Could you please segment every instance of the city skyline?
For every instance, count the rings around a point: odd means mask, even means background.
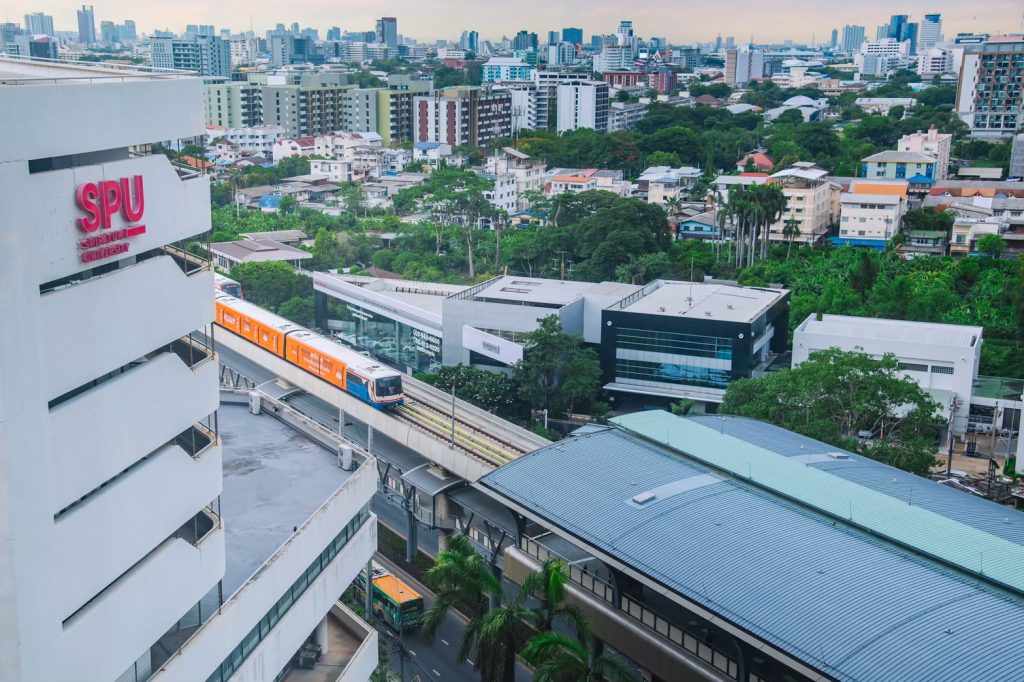
[[[752,39],[758,43],[787,41],[827,43],[831,29],[847,24],[864,25],[870,31],[896,12],[918,19],[926,13],[942,13],[944,32],[949,35],[967,31],[1005,33],[1021,30],[1022,16],[1020,3],[1013,0],[987,0],[965,6],[959,3],[936,3],[925,0],[908,0],[897,5],[871,0],[853,6],[807,0],[792,3],[785,21],[779,21],[779,13],[767,5],[749,0],[735,0],[726,7],[714,6],[681,9],[665,1],[625,8],[620,3],[594,2],[583,17],[569,7],[531,0],[511,8],[466,8],[451,0],[442,0],[428,9],[407,0],[400,0],[375,8],[364,3],[311,0],[298,8],[282,9],[280,5],[266,0],[247,2],[228,0],[212,6],[202,3],[179,3],[175,7],[138,5],[127,0],[108,0],[95,6],[96,21],[134,19],[144,33],[163,28],[180,33],[186,24],[202,22],[239,32],[253,28],[258,34],[280,22],[289,25],[295,21],[325,33],[330,25],[353,31],[371,31],[381,16],[397,16],[399,33],[420,41],[457,40],[462,30],[478,30],[483,40],[513,35],[521,27],[540,34],[567,26],[581,27],[586,35],[613,32],[621,19],[632,19],[639,36],[665,36],[672,42],[687,43],[709,41],[718,33],[735,36],[738,44]],[[40,11],[53,16],[56,30],[75,30],[75,3],[27,0],[6,5],[5,11],[9,21],[19,21],[24,14]],[[686,21],[666,23],[665,16]],[[457,24],[448,18],[457,12]]]

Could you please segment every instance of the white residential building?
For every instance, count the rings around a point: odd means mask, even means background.
[[[306,137],[292,138],[282,138],[277,140],[272,146],[273,163],[278,163],[281,159],[293,156],[300,156],[307,157],[315,154],[315,138],[311,136]]]
[[[542,160],[532,158],[526,154],[510,147],[505,147],[500,153],[487,158],[485,164],[485,170],[489,173],[497,175],[509,174],[515,177],[519,210],[526,210],[529,206],[528,193],[542,190],[544,185],[544,176],[546,165]]]
[[[207,143],[212,143],[214,139],[222,138],[228,143],[236,145],[241,152],[261,155],[268,159],[272,158],[273,145],[287,134],[285,129],[279,126],[259,126],[248,128],[224,128],[207,126],[206,131]]]
[[[412,154],[413,162],[420,164],[432,170],[436,170],[443,164],[451,166],[463,166],[467,157],[461,155],[453,154],[452,145],[438,142],[416,142],[413,146]]]
[[[897,143],[897,151],[910,152],[932,156],[936,159],[935,180],[943,180],[947,178],[952,144],[952,135],[940,133],[933,124],[928,131],[921,131],[903,136]]]
[[[255,63],[259,56],[259,41],[255,38],[234,38],[229,41],[231,67],[236,67],[242,65],[250,65]]]
[[[907,180],[890,180],[886,181],[856,180],[851,183],[848,191],[840,195],[840,215],[839,236],[833,240],[836,245],[844,244],[869,247],[883,251],[891,238],[899,232],[902,218],[907,209],[907,194],[909,186]]]
[[[598,73],[603,73],[607,71],[624,71],[634,69],[634,54],[633,50],[630,46],[616,45],[604,45],[600,53],[593,58],[593,70]]]
[[[599,132],[608,132],[609,90],[607,83],[594,81],[579,83],[560,83],[557,88],[557,133],[584,128],[589,128]]]
[[[923,77],[930,78],[954,72],[954,57],[953,50],[937,46],[929,49],[919,54],[917,70],[918,74]]]
[[[367,506],[376,488],[375,466],[361,466],[314,515],[296,520],[296,531],[279,534],[282,544],[258,549],[241,534],[226,543],[237,510],[225,494],[222,459],[227,451],[218,434],[218,359],[209,343],[215,313],[211,264],[176,246],[210,230],[209,179],[200,173],[178,172],[164,155],[136,155],[151,141],[202,137],[202,81],[197,78],[0,58],[0,97],[8,106],[0,133],[0,194],[6,218],[0,229],[0,328],[9,332],[0,350],[0,468],[5,490],[0,503],[4,540],[0,553],[0,591],[5,608],[0,624],[0,679],[30,682],[113,680],[121,682],[270,679],[284,671],[299,648],[315,632],[376,547],[376,523]],[[355,642],[351,664],[334,672],[336,679],[366,680],[376,663],[376,634],[366,629],[367,652]]]
[[[494,208],[504,212],[508,215],[516,214],[518,207],[518,198],[516,178],[510,174],[493,174],[482,172],[478,174],[483,178],[493,181],[494,185],[492,189],[484,190],[484,195]],[[489,226],[489,221],[481,220],[481,226]]]
[[[952,432],[958,435],[966,432],[974,382],[977,377],[980,363],[983,328],[979,327],[824,314],[820,320],[812,314],[794,330],[792,358],[793,368],[806,361],[811,352],[833,348],[848,351],[859,349],[875,357],[890,353],[897,357],[903,374],[920,384],[940,404],[943,415],[948,421],[952,412]]]
[[[862,97],[855,100],[854,104],[863,111],[870,114],[879,114],[887,116],[892,108],[897,106],[904,107],[905,110],[911,110],[916,104],[916,99],[909,97],[888,97],[884,98],[872,97]]]
[[[310,175],[327,177],[333,183],[345,183],[360,182],[366,179],[365,171],[357,169],[353,161],[337,159],[312,159],[310,163]]]
[[[885,38],[875,41],[864,42],[859,51],[854,56],[854,63],[858,73],[862,75],[878,77],[885,77],[892,71],[908,66],[910,55],[910,41],[898,41],[893,38]]]
[[[770,176],[771,182],[781,187],[787,202],[785,211],[779,220],[770,226],[769,239],[773,241],[790,241],[782,233],[785,222],[791,219],[796,221],[799,229],[799,236],[795,237],[794,242],[813,245],[825,237],[833,223],[838,219],[839,186],[827,178],[828,172],[808,162],[799,162]]]
[[[314,155],[332,159],[343,159],[352,160],[356,154],[358,150],[369,148],[383,148],[383,142],[380,134],[373,132],[348,132],[340,131],[324,135],[316,136],[314,142]]]

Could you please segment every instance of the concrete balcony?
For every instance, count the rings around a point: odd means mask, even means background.
[[[198,459],[177,443],[167,444],[122,475],[115,478],[60,515],[55,522],[54,542],[59,563],[56,569],[54,598],[63,620],[68,618],[96,595],[120,580],[119,576],[130,570],[142,559],[144,563],[152,560],[151,552],[218,496],[221,490],[221,450],[216,441],[211,441]],[[182,437],[185,447],[191,447],[190,430]],[[180,604],[192,604],[197,598],[191,601],[183,600]]]
[[[145,356],[153,351],[207,325],[213,318],[213,276],[210,270],[201,270],[187,276],[172,256],[162,255],[138,264],[44,294],[40,302],[42,326],[37,335],[48,347],[46,354],[50,363],[44,392],[51,400]],[[97,301],[107,301],[108,305],[97,306]]]
[[[159,448],[217,409],[218,401],[217,363],[206,360],[187,365],[204,357],[186,338],[169,347],[170,352],[159,352],[151,359],[53,408],[50,413],[50,436],[53,442],[55,490],[52,509],[55,514]]]
[[[170,537],[141,562],[118,579],[64,624],[60,645],[47,665],[51,669],[40,679],[61,680],[81,679],[82,672],[88,670],[90,679],[115,680],[145,650],[180,619],[185,608],[200,601],[217,583],[224,571],[225,547],[223,527],[217,525],[194,545],[184,538]],[[105,646],[96,647],[96,632],[102,632]]]
[[[311,669],[293,669],[285,675],[282,682],[366,682],[378,664],[377,650],[378,634],[375,628],[370,626],[340,602],[336,602],[326,618],[327,638],[327,649]]]

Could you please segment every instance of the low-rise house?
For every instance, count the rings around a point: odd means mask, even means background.
[[[528,155],[511,147],[504,147],[501,152],[487,158],[484,167],[487,172],[495,174],[509,174],[515,177],[517,186],[518,210],[523,211],[529,208],[528,192],[543,191],[544,185],[546,164],[541,160],[532,158]]]
[[[347,183],[362,182],[366,177],[365,171],[357,168],[352,160],[328,159],[315,159],[310,161],[310,173],[326,177],[333,183]]]
[[[579,192],[593,190],[600,190],[612,192],[621,196],[627,196],[632,188],[632,184],[625,180],[622,171],[612,170],[565,168],[553,168],[546,173],[545,192],[549,197],[566,192]]]
[[[908,97],[904,98],[882,98],[862,97],[855,100],[855,105],[866,113],[875,114],[888,115],[892,108],[898,106],[902,107],[908,111],[916,105],[916,99]]]
[[[904,179],[909,181],[911,185],[921,185],[930,187],[936,178],[938,162],[935,157],[917,152],[887,150],[862,159],[861,177],[869,179]]]
[[[300,137],[298,138],[285,138],[277,140],[273,145],[272,150],[272,157],[275,164],[284,158],[299,156],[307,157],[312,156],[315,152],[315,137]]]
[[[461,167],[465,162],[465,156],[453,154],[452,146],[446,143],[426,141],[428,142],[416,142],[413,147],[412,154],[413,162],[421,165],[430,170],[435,170],[442,165]]]
[[[230,272],[233,267],[242,263],[259,262],[285,262],[295,267],[300,267],[303,261],[312,258],[312,254],[306,251],[292,247],[272,239],[244,239],[235,241],[210,243],[210,250],[216,266],[222,270]]]
[[[746,171],[749,163],[753,171],[770,172],[774,167],[774,162],[765,152],[759,151],[754,151],[744,156],[737,164],[737,170],[741,172]]]
[[[878,181],[858,180],[852,182],[847,192],[842,193],[840,199],[840,213],[839,236],[832,241],[837,245],[866,246],[883,252],[888,243],[899,231],[902,218],[907,209],[908,183],[904,181]]]

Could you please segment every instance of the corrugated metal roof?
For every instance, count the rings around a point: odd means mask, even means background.
[[[1024,680],[1024,673],[1006,663],[1005,653],[1024,645],[1024,598],[979,579],[977,575],[933,560],[905,545],[925,544],[927,550],[967,564],[985,554],[985,574],[1016,584],[1022,563],[1010,564],[996,554],[1015,555],[1022,550],[1022,522],[1000,507],[857,456],[808,464],[798,462],[800,452],[826,453],[836,448],[749,420],[711,417],[684,419],[647,411],[615,420],[649,435],[644,439],[621,428],[570,438],[523,457],[486,475],[479,483],[546,520],[551,526],[643,573],[669,589],[723,616],[779,649],[840,680]],[[638,494],[697,476],[728,473],[720,482],[674,486],[672,495],[642,504],[629,504]],[[904,545],[856,527],[861,522],[885,536],[897,535]],[[672,451],[652,441],[672,442]],[[852,504],[854,525],[846,521]]]

